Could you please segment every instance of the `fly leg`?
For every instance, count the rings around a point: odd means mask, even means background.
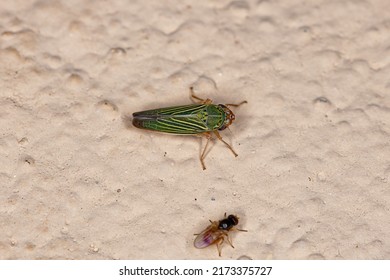
[[[221,248],[222,250],[221,245],[222,245],[224,241],[224,237],[223,236],[221,237],[220,238],[216,240],[216,244],[219,255],[220,258],[221,256]]]
[[[207,169],[206,168],[204,161],[204,160],[206,156],[206,151],[209,143],[211,139],[211,134],[208,132],[201,134],[207,138],[207,141],[202,153],[200,156],[200,160],[202,165],[203,170]]]
[[[214,133],[220,141],[221,141],[231,150],[235,157],[239,156],[238,155],[228,143],[222,139],[222,138],[218,132],[219,131],[214,130],[216,131],[213,131]]]
[[[203,104],[212,104],[212,100],[210,99],[203,99],[195,95],[192,85],[190,88],[191,98],[192,98],[198,101],[198,103]]]
[[[230,229],[232,230],[230,231],[235,231],[248,232],[248,230],[243,229],[239,229],[235,227],[234,227]]]
[[[232,248],[234,248],[233,243],[232,245],[232,241],[229,235],[226,233],[227,241]]]

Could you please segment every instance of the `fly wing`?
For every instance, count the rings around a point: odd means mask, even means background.
[[[220,235],[219,233],[212,229],[214,228],[213,225],[211,225],[198,235],[194,241],[194,246],[199,249],[201,249],[209,246],[215,242],[218,238]]]

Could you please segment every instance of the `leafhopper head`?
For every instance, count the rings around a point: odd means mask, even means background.
[[[219,105],[223,110],[225,113],[225,119],[222,125],[218,130],[222,131],[223,130],[229,127],[235,119],[235,116],[233,112],[226,106],[222,104],[219,104]]]

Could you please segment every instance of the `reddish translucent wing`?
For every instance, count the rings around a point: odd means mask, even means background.
[[[214,235],[211,228],[212,227],[208,228],[204,231],[198,235],[194,241],[194,246],[199,249],[207,247],[212,244],[215,240],[215,233]]]

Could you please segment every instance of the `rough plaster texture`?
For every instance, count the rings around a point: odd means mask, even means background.
[[[240,226],[250,232],[231,234],[236,249],[224,246],[222,258],[283,259],[390,259],[390,190],[389,186],[390,166],[390,2],[377,0],[211,1],[135,0],[85,1],[32,1],[0,1],[0,259],[219,259],[215,248],[200,250],[193,248],[194,234],[206,227],[209,219],[218,220],[226,212],[240,215]],[[152,108],[190,103],[188,89],[193,84],[198,95],[220,103],[231,103],[247,100],[248,104],[236,109],[236,122],[222,135],[240,155],[236,159],[221,142],[215,141],[206,159],[207,171],[202,171],[199,161],[201,138],[165,135],[141,131],[131,126],[130,113]]]

